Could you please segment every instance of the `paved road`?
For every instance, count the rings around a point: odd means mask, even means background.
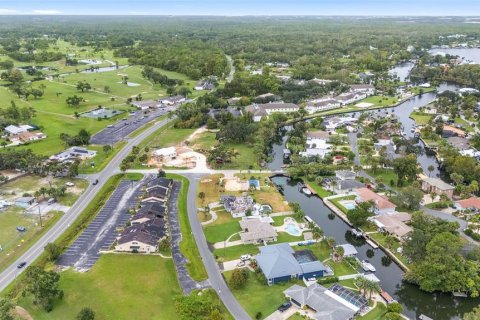
[[[251,319],[250,317],[235,298],[227,286],[222,276],[219,268],[209,248],[200,222],[197,217],[197,209],[196,205],[197,191],[197,186],[199,181],[203,174],[195,173],[186,173],[182,174],[189,179],[190,185],[188,193],[188,212],[191,229],[198,247],[200,254],[208,274],[211,286],[217,293],[226,307],[235,319],[240,320],[247,319]]]
[[[165,119],[156,123],[151,127],[147,129],[136,137],[129,139],[125,147],[117,153],[103,171],[97,174],[92,175],[87,178],[91,181],[98,178],[99,182],[97,185],[90,185],[79,198],[66,214],[63,215],[57,223],[53,226],[31,247],[11,265],[0,274],[0,291],[3,291],[10,283],[14,281],[17,275],[25,270],[25,268],[19,270],[16,266],[21,262],[25,261],[30,264],[39,257],[47,244],[54,241],[76,220],[83,210],[92,200],[108,179],[113,175],[120,172],[119,167],[122,161],[130,152],[133,146],[138,144],[145,139],[156,130],[168,123],[169,119]]]

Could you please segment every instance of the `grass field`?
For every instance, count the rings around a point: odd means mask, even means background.
[[[178,215],[182,236],[182,240],[180,244],[180,249],[183,254],[189,261],[186,265],[190,275],[194,280],[201,281],[207,279],[207,274],[204,265],[194,238],[192,233],[188,216],[187,203],[187,196],[189,185],[189,181],[185,178],[181,176],[173,174],[168,174],[167,177],[173,179],[181,181],[182,185],[178,201]]]
[[[232,235],[236,233],[241,231],[240,225],[238,220],[232,220],[232,221],[220,224],[215,224],[216,220],[212,225],[208,225],[204,227],[204,233],[208,242],[212,244],[219,242],[224,241]]]
[[[226,147],[234,149],[238,152],[238,156],[232,159],[231,163],[226,163],[220,166],[219,169],[258,169],[259,167],[252,147],[244,144],[240,144],[224,143]],[[208,150],[217,145],[219,143],[215,138],[216,133],[210,132],[204,132],[196,136],[192,143],[194,150]]]
[[[79,166],[79,174],[85,174],[96,173],[102,171],[105,167],[111,160],[125,145],[127,141],[121,141],[114,145],[112,150],[106,153],[103,151],[103,146],[95,145],[89,146],[88,149],[97,151],[96,157],[82,161]],[[90,164],[92,162],[96,163],[93,168]]]
[[[384,318],[384,314],[386,313],[387,309],[387,307],[382,303],[377,303],[376,307],[364,316],[359,316],[354,319],[361,320],[383,320]]]
[[[283,291],[287,289],[294,284],[303,285],[303,282],[299,280],[294,280],[287,282],[280,283],[270,286],[259,282],[255,277],[254,273],[250,272],[246,286],[242,289],[232,289],[232,292],[236,298],[245,309],[250,316],[255,319],[257,312],[262,312],[262,319],[268,316],[276,310],[282,303],[286,301]],[[232,272],[225,272],[224,276],[228,284]]]
[[[246,245],[241,245],[224,248],[214,250],[213,253],[217,261],[221,262],[239,259],[241,255],[248,254],[255,255],[259,253],[259,248],[252,244],[248,244]]]
[[[428,123],[432,118],[432,115],[420,112],[413,112],[410,114],[410,118],[412,118],[418,126],[419,125],[424,125]]]
[[[64,290],[65,295],[63,300],[56,301],[52,312],[47,313],[32,304],[29,298],[22,298],[19,304],[27,309],[36,320],[74,319],[79,310],[84,307],[91,307],[96,313],[96,319],[163,319],[168,320],[178,318],[174,307],[173,298],[181,293],[177,280],[172,259],[164,259],[158,256],[108,254],[102,256],[88,273],[80,273],[70,270],[61,273],[60,288]]]
[[[396,188],[398,178],[396,174],[393,170],[385,169],[378,169],[374,174],[372,170],[366,170],[368,174],[375,178],[377,182],[378,183],[382,183],[393,188],[393,189],[397,189],[397,186]],[[391,181],[393,181],[393,185],[392,187]]]
[[[333,193],[325,189],[314,181],[312,180],[307,180],[308,185],[313,189],[314,189],[317,194],[320,198],[324,198],[329,196]]]
[[[12,207],[0,213],[0,245],[2,249],[0,252],[0,271],[7,267],[12,263],[27,250],[63,215],[63,212],[52,211],[47,214],[42,216],[42,227],[40,227],[38,215],[25,214],[22,208]],[[16,229],[17,226],[22,226],[26,228],[27,232],[18,232]]]
[[[371,107],[382,107],[391,106],[397,103],[398,101],[399,100],[395,97],[381,96],[371,96],[364,99],[354,103],[354,104],[363,103],[371,103],[375,105]]]

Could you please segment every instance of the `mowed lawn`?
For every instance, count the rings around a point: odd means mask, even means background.
[[[111,320],[150,319],[168,320],[179,318],[175,311],[173,299],[181,293],[177,279],[172,259],[164,259],[158,256],[129,255],[115,254],[107,254],[102,256],[90,271],[86,273],[80,273],[70,270],[61,273],[60,287],[64,290],[65,295],[63,300],[56,301],[52,312],[47,313],[32,304],[30,298],[21,299],[19,304],[27,309],[36,320],[53,320],[74,319],[81,308],[90,306],[96,313],[96,319]]]
[[[258,281],[253,272],[249,272],[248,280],[246,286],[242,289],[231,289],[234,296],[245,309],[250,316],[254,319],[258,312],[262,313],[261,320],[267,317],[277,309],[286,299],[283,292],[294,284],[298,284],[303,286],[303,282],[299,280],[293,280],[289,282],[283,282],[269,286]],[[231,271],[223,273],[228,285],[232,272]]]
[[[375,105],[373,106],[380,107],[391,106],[397,103],[398,99],[394,97],[382,96],[371,96],[357,102],[355,102],[355,104],[362,103],[371,103]]]

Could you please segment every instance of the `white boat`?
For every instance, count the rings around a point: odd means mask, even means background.
[[[312,193],[307,187],[303,187],[302,190],[303,193],[307,195],[311,195]]]
[[[376,270],[376,268],[368,261],[370,260],[362,260],[361,262],[361,266],[364,271],[368,271],[375,272]]]

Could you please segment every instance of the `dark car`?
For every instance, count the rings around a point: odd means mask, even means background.
[[[276,309],[280,312],[284,312],[289,309],[292,305],[291,302],[285,302]]]
[[[20,269],[24,267],[26,267],[24,266],[28,263],[26,262],[22,262],[16,266],[18,267],[16,268]]]
[[[20,232],[25,232],[26,230],[27,229],[23,226],[18,226],[17,225],[16,230]]]
[[[96,185],[98,184],[98,179],[97,179],[91,184]]]

